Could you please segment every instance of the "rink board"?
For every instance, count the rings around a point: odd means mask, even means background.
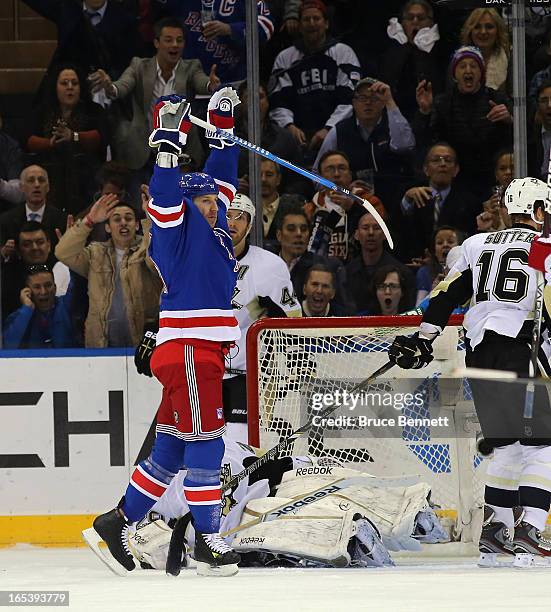
[[[131,472],[153,421],[161,395],[161,387],[156,379],[138,375],[133,364],[133,354],[112,350],[102,353],[83,351],[50,351],[47,358],[37,351],[22,353],[33,357],[0,359],[0,403],[3,425],[0,429],[0,546],[23,542],[46,545],[80,544],[80,530],[90,525],[93,516],[114,506],[124,492]]]

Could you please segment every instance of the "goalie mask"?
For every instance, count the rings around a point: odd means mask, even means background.
[[[248,213],[250,218],[247,230],[245,236],[249,234],[253,225],[256,211],[254,205],[248,196],[237,192],[232,202],[228,208],[228,210],[236,210]]]
[[[543,206],[545,212],[551,213],[551,204],[548,200],[548,186],[542,181],[535,178],[528,177],[521,179],[513,179],[507,188],[504,197],[505,205],[509,214],[521,214],[530,215],[533,220],[539,223],[535,218],[535,212],[538,205]]]
[[[192,199],[201,196],[211,194],[218,194],[218,188],[213,178],[207,174],[199,172],[194,172],[192,173],[184,174],[180,181],[180,186],[182,189],[184,196]]]

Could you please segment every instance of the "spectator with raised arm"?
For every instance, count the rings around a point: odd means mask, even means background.
[[[149,236],[149,219],[145,221],[145,237],[137,236],[138,222],[133,208],[124,202],[120,202],[116,194],[108,194],[99,198],[85,218],[77,221],[62,237],[56,248],[56,256],[73,271],[88,279],[89,310],[85,326],[85,343],[88,348],[136,346],[141,339],[145,324],[157,320],[161,281],[153,264],[147,255]],[[87,246],[88,236],[96,223],[104,223],[110,238],[107,242],[93,242]]]
[[[334,257],[344,263],[350,259],[351,253],[350,243],[358,225],[359,220],[365,212],[364,206],[355,199],[337,191],[322,187],[304,207],[309,221],[313,226],[313,231],[330,231],[330,238],[326,251],[321,254]],[[320,159],[319,166],[320,175],[341,187],[351,191],[363,198],[371,201],[382,215],[386,217],[386,212],[379,199],[362,186],[353,190],[350,162],[346,154],[338,150],[327,150]]]
[[[485,64],[481,53],[476,47],[461,47],[453,55],[451,66],[454,83],[452,91],[438,95],[433,99],[431,84],[422,80],[417,89],[417,99],[419,108],[413,124],[417,145],[427,146],[437,141],[446,141],[455,149],[461,170],[457,178],[470,190],[480,197],[485,197],[492,185],[494,179],[493,156],[497,150],[511,145],[513,136],[512,119],[510,108],[510,100],[503,94],[485,86]]]
[[[456,181],[460,168],[455,150],[447,143],[441,142],[433,145],[428,151],[424,161],[423,170],[427,180],[422,184],[411,187],[404,193],[401,204],[402,212],[405,218],[404,227],[406,223],[410,228],[407,254],[412,257],[422,257],[429,246],[435,230],[442,225],[450,225],[470,235],[476,232],[476,217],[481,211],[481,201]]]
[[[294,45],[284,50],[276,57],[272,71],[274,86],[271,96],[271,109],[270,116],[278,125],[289,130],[300,146],[307,147],[313,151],[317,151],[332,127],[349,115],[352,109],[351,104],[355,84],[360,78],[359,60],[353,50],[348,46],[328,37],[329,24],[326,5],[320,0],[304,0],[300,10],[300,40]]]
[[[72,330],[70,306],[71,294],[67,292],[64,296],[56,297],[56,286],[53,273],[47,265],[39,264],[28,268],[26,276],[26,286],[20,291],[20,308],[8,316],[4,326],[3,335],[3,344],[5,349],[36,349],[69,348],[74,346],[74,342]]]
[[[357,83],[352,100],[353,115],[339,122],[330,130],[319,151],[314,167],[321,171],[320,159],[330,150],[339,150],[347,155],[352,173],[359,177],[368,173],[373,173],[375,195],[384,201],[392,217],[397,208],[400,192],[411,179],[413,172],[411,164],[415,141],[412,129],[395,102],[390,87],[385,83],[369,78],[365,78]]]
[[[394,17],[390,20],[387,31],[390,42],[382,55],[380,76],[383,81],[389,84],[399,107],[406,118],[412,120],[417,108],[416,97],[416,87],[420,81],[425,80],[431,83],[435,95],[444,90],[444,76],[448,58],[442,47],[438,26],[434,21],[434,12],[431,3],[426,0],[410,0],[402,7],[400,19]]]
[[[115,158],[135,172],[131,196],[138,199],[139,185],[149,182],[153,163],[147,141],[152,125],[153,108],[157,99],[162,96],[177,93],[192,99],[197,94],[209,94],[221,83],[213,68],[208,76],[204,72],[198,59],[183,60],[181,56],[186,43],[185,33],[181,21],[175,18],[163,18],[156,23],[154,44],[156,49],[156,55],[152,58],[141,58],[135,57],[119,79],[112,81],[104,71],[100,70],[90,76],[94,90],[104,89],[110,99],[123,99],[130,97],[132,108],[132,119],[120,122],[113,136]],[[205,155],[200,142],[197,130],[192,128],[186,151],[192,158],[195,165],[201,165]]]
[[[86,206],[93,193],[93,175],[105,159],[107,143],[109,139],[105,112],[101,106],[91,101],[87,81],[76,65],[61,64],[52,71],[47,80],[43,98],[32,135],[28,140],[28,149],[47,170],[50,178],[50,202],[60,209],[74,215]]]

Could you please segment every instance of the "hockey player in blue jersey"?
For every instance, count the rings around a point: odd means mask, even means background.
[[[188,471],[184,483],[184,495],[191,511],[196,532],[195,557],[200,575],[231,575],[237,572],[239,557],[219,535],[220,511],[220,470],[224,449],[222,437],[225,427],[222,403],[222,383],[225,351],[240,335],[238,323],[233,314],[231,300],[237,277],[238,268],[226,219],[226,210],[236,192],[238,149],[229,142],[206,133],[212,150],[202,173],[180,174],[178,159],[190,131],[189,104],[182,97],[173,95],[160,99],[155,108],[153,130],[149,140],[150,146],[158,149],[154,173],[150,185],[151,200],[147,209],[152,221],[150,253],[163,282],[157,343],[151,362],[151,369],[163,386],[163,393],[157,416],[156,440],[150,456],[135,468],[125,494],[117,508],[96,518],[93,528],[107,544],[113,557],[128,570],[134,569],[134,562],[127,548],[127,528],[129,524],[142,519],[167,489],[172,479],[185,464]],[[218,127],[233,130],[233,110],[240,100],[233,89],[225,88],[213,94],[208,107],[208,121]]]

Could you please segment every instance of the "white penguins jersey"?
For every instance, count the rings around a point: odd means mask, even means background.
[[[235,375],[246,371],[246,340],[247,332],[252,323],[262,317],[294,317],[301,316],[302,312],[294,291],[287,266],[280,257],[264,249],[254,246],[248,246],[243,256],[238,258],[239,268],[237,281],[232,298],[233,312],[238,321],[242,335],[226,359],[226,371],[225,378],[229,378]]]
[[[531,243],[540,234],[528,225],[516,224],[512,229],[474,235],[462,244],[462,254],[443,281],[436,287],[423,318],[420,330],[429,334],[441,330],[446,324],[453,308],[470,301],[470,307],[465,315],[463,324],[472,349],[481,342],[486,329],[508,337],[517,337],[524,323],[535,318],[533,309],[537,284],[537,272],[528,266],[528,256]]]
[[[250,486],[248,476],[240,482],[236,488],[226,492],[222,509],[220,532],[228,531],[239,524],[245,507],[250,500],[269,496],[270,490],[268,479],[258,480]],[[184,494],[183,482],[186,475],[186,470],[180,470],[171,482],[168,488],[161,498],[153,506],[152,511],[162,514],[166,523],[170,518],[177,518],[186,514],[189,510]],[[244,460],[250,457],[257,458],[257,449],[242,443],[225,439],[226,445],[221,467],[221,483],[223,487],[230,479],[244,469]]]

